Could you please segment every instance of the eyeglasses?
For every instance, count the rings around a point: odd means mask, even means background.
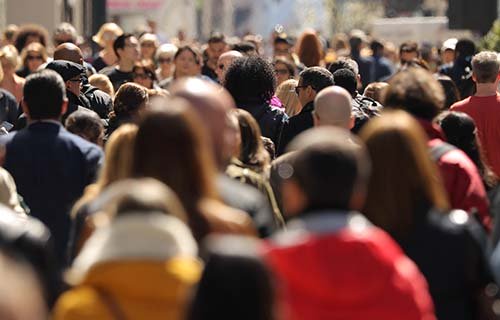
[[[28,60],[43,60],[43,57],[40,55],[33,56],[35,55],[33,55],[29,55],[25,58]]]
[[[75,78],[67,80],[67,81],[74,82],[81,82],[82,80],[80,76],[79,78]]]
[[[277,74],[284,75],[289,74],[289,71],[286,69],[275,69],[275,71]]]
[[[173,59],[172,61],[172,58],[159,58],[158,61],[160,63],[172,63]]]
[[[304,85],[300,86],[296,86],[295,88],[295,92],[298,96],[299,92],[299,89],[302,88],[308,87],[310,85]]]
[[[133,76],[134,78],[143,79],[149,79],[150,77],[150,76],[144,73],[134,73]]]

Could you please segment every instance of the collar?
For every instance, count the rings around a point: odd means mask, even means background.
[[[62,127],[62,125],[60,121],[59,120],[49,119],[43,119],[39,120],[30,120],[28,126],[43,124],[53,124]]]

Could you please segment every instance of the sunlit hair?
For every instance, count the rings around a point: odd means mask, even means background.
[[[437,167],[430,157],[426,143],[426,136],[418,122],[406,112],[398,110],[399,111],[385,111],[381,117],[371,120],[361,132],[360,137],[365,143],[372,161],[372,174],[368,187],[368,191],[363,213],[376,225],[384,229],[394,236],[405,236],[420,218],[416,214],[421,214],[432,207],[444,211],[449,209],[448,201]]]
[[[10,66],[14,69],[17,69],[20,63],[19,53],[15,47],[16,46],[10,45],[9,45],[2,47],[0,50],[0,58],[1,58],[5,59]]]
[[[389,85],[385,82],[375,82],[371,83],[366,87],[364,92],[363,95],[367,97],[371,98],[379,102],[381,101],[382,96],[383,92],[388,86]]]
[[[113,39],[104,39],[106,38],[105,34],[112,34],[115,39],[119,36],[123,34],[123,31],[117,24],[113,23],[104,23],[100,28],[97,33],[97,34],[92,37],[92,40],[102,47],[105,47],[106,43],[106,40],[115,40]]]
[[[33,42],[25,47],[21,52],[21,58],[22,64],[23,66],[27,66],[27,57],[29,53],[31,53],[35,52],[41,55],[42,57],[43,62],[47,62],[48,58],[48,56],[46,48],[41,44],[37,42]]]
[[[279,85],[276,91],[276,95],[280,100],[285,107],[286,114],[291,117],[299,113],[301,109],[301,105],[297,95],[295,92],[295,88],[298,84],[298,81],[294,79],[290,79],[285,81]]]
[[[323,51],[322,45],[315,31],[313,30],[307,30],[302,33],[297,42],[297,48],[296,52],[300,60],[306,67],[319,66],[324,54]]]
[[[88,80],[91,85],[96,87],[102,91],[108,94],[112,98],[114,98],[115,92],[113,86],[111,82],[107,76],[103,74],[95,74],[90,76]]]

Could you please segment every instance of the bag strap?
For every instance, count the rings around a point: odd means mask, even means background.
[[[101,299],[101,300],[106,306],[111,313],[114,319],[117,320],[126,320],[126,318],[125,314],[122,309],[116,301],[107,291],[103,289],[98,287],[94,287]]]
[[[442,156],[450,151],[457,149],[456,147],[452,145],[445,142],[443,142],[430,148],[430,153],[431,157],[434,161],[438,161]]]

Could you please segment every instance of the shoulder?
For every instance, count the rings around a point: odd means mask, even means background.
[[[60,134],[61,139],[65,140],[71,143],[81,150],[83,153],[88,154],[92,154],[100,156],[102,156],[103,152],[101,148],[98,146],[76,135],[69,132],[63,128],[61,129]]]
[[[453,104],[450,108],[450,110],[455,111],[461,111],[465,109],[470,105],[471,101],[471,97],[469,97],[465,99],[457,102]]]
[[[6,101],[16,103],[16,100],[13,94],[12,94],[8,91],[2,88],[0,88],[0,98],[1,100],[5,99]]]

